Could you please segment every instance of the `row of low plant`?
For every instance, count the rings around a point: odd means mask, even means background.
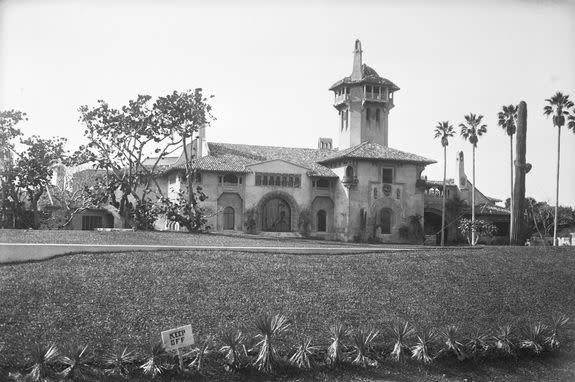
[[[176,354],[167,352],[161,343],[156,343],[146,352],[139,352],[126,348],[96,356],[88,346],[79,346],[61,351],[56,345],[38,346],[32,351],[27,368],[9,373],[9,378],[14,381],[90,380],[103,375],[126,379],[137,375],[153,379],[162,375],[174,376],[178,374],[245,371],[259,372],[269,374],[299,369],[326,368],[349,365],[364,367],[378,367],[384,362],[404,362],[408,360],[428,364],[438,360],[477,361],[481,359],[514,358],[527,355],[535,356],[557,351],[566,336],[565,331],[569,319],[565,314],[554,313],[548,323],[538,322],[520,326],[502,325],[491,334],[477,330],[466,337],[458,326],[452,325],[439,329],[417,330],[407,322],[393,324],[383,330],[359,328],[351,329],[342,324],[337,324],[330,327],[329,343],[324,345],[314,344],[310,338],[301,338],[296,344],[290,343],[292,323],[285,315],[263,315],[253,322],[258,335],[252,338],[246,336],[239,331],[226,331],[218,336],[208,335],[201,338],[194,347],[181,352],[181,364]]]

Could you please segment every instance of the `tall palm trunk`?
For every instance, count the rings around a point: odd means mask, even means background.
[[[446,146],[444,146],[444,164],[443,185],[443,190],[442,211],[442,218],[441,239],[441,246],[444,246],[445,238],[445,230],[446,198]]]
[[[557,244],[557,236],[558,214],[558,209],[559,187],[560,164],[560,142],[561,126],[558,126],[557,155],[557,163],[556,186],[556,198],[555,209],[554,224],[554,228],[553,245],[556,246]]]
[[[513,194],[514,192],[514,174],[513,167],[514,169],[513,152],[513,135],[510,135],[510,207],[511,215],[513,214],[514,198]],[[513,216],[510,216],[510,221],[509,232],[510,244],[512,240],[513,224]]]
[[[472,227],[472,246],[475,246],[475,238],[476,234],[475,229],[475,144],[473,147],[472,174]]]

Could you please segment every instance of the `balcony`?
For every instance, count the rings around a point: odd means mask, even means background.
[[[348,94],[337,94],[335,95],[334,106],[338,106],[347,102],[350,100],[350,95]]]

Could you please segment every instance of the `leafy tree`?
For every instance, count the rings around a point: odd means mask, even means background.
[[[513,136],[516,132],[517,128],[518,106],[514,105],[507,106],[503,106],[501,111],[498,114],[498,125],[504,129],[510,139],[510,196],[511,194],[509,210],[513,212],[513,198],[514,180],[513,171],[514,167],[513,150]],[[512,231],[513,219],[510,219],[510,241]]]
[[[1,210],[0,223],[3,228],[8,224],[8,210],[12,210],[12,219],[11,226],[15,228],[16,224],[17,212],[21,206],[19,199],[19,193],[16,186],[16,172],[14,168],[15,140],[22,135],[21,131],[16,126],[19,122],[27,120],[26,113],[14,110],[9,110],[5,111],[0,111],[0,194]]]
[[[442,211],[442,218],[441,241],[441,246],[444,246],[445,238],[445,221],[446,199],[446,194],[445,190],[446,186],[446,149],[449,143],[449,138],[453,136],[455,132],[452,125],[447,121],[442,122],[438,122],[438,124],[435,128],[435,138],[441,138],[441,143],[443,148],[444,154],[444,163],[443,186]]]
[[[472,220],[464,218],[460,220],[458,228],[462,234],[466,237],[469,244],[473,246],[478,242],[480,236],[492,236],[498,229],[492,224],[486,221],[482,220]]]
[[[45,139],[35,135],[20,142],[28,147],[20,154],[15,166],[18,177],[17,181],[19,186],[23,189],[27,196],[32,211],[38,211],[38,201],[43,194],[47,191],[53,175],[53,165],[65,156],[64,144],[66,143],[66,139],[57,137]]]
[[[95,161],[97,169],[105,170],[104,182],[94,195],[100,201],[112,205],[129,225],[140,228],[149,228],[148,224],[138,227],[142,220],[137,221],[133,218],[141,215],[144,209],[152,206],[148,203],[142,202],[155,194],[160,198],[164,196],[157,180],[161,172],[159,165],[163,159],[183,146],[186,159],[187,175],[192,173],[190,161],[193,157],[186,143],[202,127],[209,123],[211,107],[203,95],[201,88],[194,91],[174,92],[152,102],[149,95],[140,95],[118,110],[101,99],[96,107],[82,106],[79,110],[81,114],[80,120],[86,125],[85,135],[89,141],[87,147],[80,147],[80,152],[84,151],[88,153],[84,159]],[[193,178],[188,176],[188,197],[195,210],[197,202],[191,183]],[[144,163],[150,153],[157,155],[153,161]],[[136,215],[135,205],[140,209]]]
[[[180,192],[177,199],[173,200],[167,197],[163,197],[160,199],[161,203],[159,207],[159,212],[164,214],[168,220],[178,223],[182,226],[187,228],[189,232],[200,232],[206,229],[205,225],[207,221],[205,217],[205,213],[204,209],[200,207],[198,203],[191,203],[186,197],[184,193]],[[202,192],[202,187],[198,186],[196,190],[195,200],[204,201],[208,197]]]
[[[475,190],[476,186],[475,181],[475,153],[479,137],[487,132],[487,126],[482,123],[483,115],[470,114],[465,116],[465,123],[461,123],[459,126],[461,130],[460,134],[464,139],[472,144],[473,148],[472,173],[472,222],[475,222]],[[472,230],[472,236],[471,245],[475,245],[476,242],[475,237],[475,232]],[[472,224],[472,228],[476,227]]]
[[[570,100],[568,95],[564,95],[560,92],[558,92],[553,96],[545,101],[549,103],[544,108],[544,115],[548,116],[552,115],[553,125],[558,128],[557,139],[557,162],[556,185],[555,216],[554,224],[553,245],[557,245],[557,231],[559,188],[560,153],[560,147],[561,129],[565,124],[567,117],[568,121],[567,127],[575,132],[575,120],[570,113],[569,109],[574,107],[574,103]]]

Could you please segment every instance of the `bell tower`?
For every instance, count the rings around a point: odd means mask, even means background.
[[[339,115],[339,148],[344,149],[358,145],[366,141],[376,143],[388,147],[388,120],[389,110],[394,107],[393,95],[399,88],[390,81],[379,76],[375,70],[363,63],[361,40],[355,40],[354,55],[352,74],[335,83],[329,90],[334,92],[334,105]]]

